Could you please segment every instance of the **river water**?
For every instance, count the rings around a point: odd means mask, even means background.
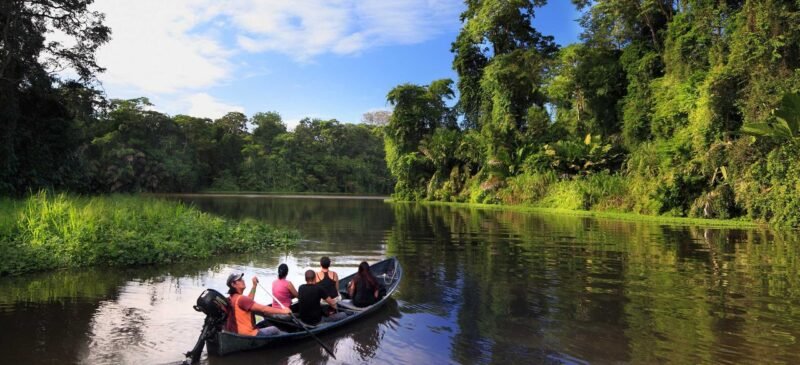
[[[774,363],[800,363],[800,284],[797,233],[752,229],[720,229],[517,212],[409,204],[389,204],[377,199],[314,197],[220,197],[176,196],[209,212],[233,218],[249,218],[298,229],[305,239],[294,247],[257,254],[219,257],[203,262],[142,268],[66,271],[0,278],[0,364],[155,364],[180,362],[198,336],[204,317],[191,308],[203,288],[225,289],[224,280],[230,272],[245,272],[248,286],[254,274],[268,287],[280,262],[290,265],[289,279],[299,286],[304,270],[317,267],[320,256],[329,255],[339,276],[351,275],[362,260],[373,262],[396,255],[405,269],[400,288],[388,305],[365,320],[320,337],[333,348],[338,360],[331,359],[312,339],[278,348],[232,355],[223,358],[203,356],[203,364],[262,364],[373,363],[384,364],[673,363],[677,364]],[[255,301],[268,302],[268,296],[259,289]]]

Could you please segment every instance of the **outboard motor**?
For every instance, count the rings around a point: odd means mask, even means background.
[[[226,318],[229,307],[229,300],[224,295],[213,289],[207,289],[198,297],[197,304],[193,307],[196,311],[201,312],[213,318]]]
[[[206,316],[202,330],[197,342],[193,349],[184,355],[192,360],[184,361],[184,364],[194,364],[198,362],[204,345],[206,340],[213,339],[221,329],[227,318],[228,312],[230,307],[228,298],[217,291],[212,289],[205,289],[198,298],[196,305],[192,307],[197,311],[206,314]]]

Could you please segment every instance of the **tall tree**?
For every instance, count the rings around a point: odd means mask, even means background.
[[[525,142],[521,136],[527,133],[529,109],[534,108],[543,109],[546,99],[543,91],[544,77],[549,61],[558,49],[551,36],[544,36],[532,26],[536,8],[546,4],[546,0],[488,0],[484,1],[466,1],[467,8],[460,17],[464,25],[452,48],[455,55],[453,66],[459,74],[459,88],[463,95],[459,102],[459,109],[464,113],[465,127],[479,127],[483,135],[489,141],[486,158],[496,175],[505,176],[511,167],[518,164],[523,156],[518,152]]]
[[[454,97],[454,93],[452,89],[452,80],[442,79],[433,82],[427,86],[404,84],[397,86],[388,93],[387,100],[395,109],[384,132],[385,138],[386,161],[392,174],[396,179],[395,194],[402,199],[421,199],[425,197],[425,186],[435,169],[424,156],[420,149],[421,143],[438,129],[457,129],[454,110],[447,106],[446,101]]]
[[[271,112],[262,112],[254,114],[251,119],[251,124],[255,126],[253,133],[253,137],[254,141],[262,146],[268,154],[273,150],[274,140],[278,135],[288,132],[286,126],[283,122],[279,113],[273,111]]]
[[[72,68],[77,74],[81,83],[89,83],[102,68],[97,65],[94,55],[97,48],[109,39],[110,29],[102,24],[103,15],[88,9],[93,0],[9,0],[0,2],[0,120],[0,193],[19,193],[34,187],[61,185],[67,172],[58,170],[58,166],[70,163],[65,160],[73,157],[78,144],[70,135],[72,130],[70,109],[65,106],[54,85],[58,80],[54,73],[65,68]],[[60,32],[71,40],[71,45],[45,39],[48,32]]]
[[[110,109],[103,119],[103,124],[92,142],[92,162],[97,191],[108,192],[143,192],[180,191],[191,190],[196,187],[198,170],[192,164],[194,151],[187,148],[187,141],[180,127],[168,116],[148,109],[151,105],[146,98],[127,100],[112,100]]]

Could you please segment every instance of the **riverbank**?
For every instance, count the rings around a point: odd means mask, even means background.
[[[280,229],[253,220],[233,221],[208,214],[179,202],[161,200],[151,197],[119,195],[87,197],[41,192],[22,200],[0,199],[0,275],[18,274],[33,271],[90,266],[120,266],[165,263],[204,258],[223,253],[252,252],[292,244],[299,239],[299,233],[293,230]]]
[[[736,219],[728,220],[663,216],[645,215],[632,213],[603,211],[593,211],[553,208],[539,207],[523,205],[488,204],[453,202],[429,201],[419,201],[419,202],[388,199],[385,202],[395,204],[405,204],[414,203],[438,206],[449,206],[465,208],[471,208],[491,210],[498,210],[572,216],[639,222],[649,222],[667,225],[692,225],[712,227],[720,227],[753,228],[766,226],[766,224],[751,221]]]

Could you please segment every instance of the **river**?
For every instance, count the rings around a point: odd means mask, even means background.
[[[624,363],[800,363],[800,283],[797,232],[687,226],[456,207],[385,203],[379,199],[260,196],[175,196],[206,211],[232,218],[247,218],[299,229],[304,239],[295,247],[257,254],[217,257],[207,261],[153,267],[62,271],[0,278],[0,362],[11,364],[152,364],[181,362],[199,334],[204,316],[191,308],[205,287],[225,291],[225,279],[230,272],[245,272],[248,289],[255,274],[268,288],[280,262],[290,265],[289,279],[299,286],[304,270],[317,267],[320,256],[331,256],[334,270],[342,277],[354,273],[360,261],[374,262],[389,256],[398,257],[405,271],[400,288],[386,307],[364,320],[320,337],[333,348],[338,360],[330,359],[313,340],[220,358],[203,355],[203,364],[316,364],[321,362],[397,364]],[[268,303],[268,296],[259,289],[255,301]]]

